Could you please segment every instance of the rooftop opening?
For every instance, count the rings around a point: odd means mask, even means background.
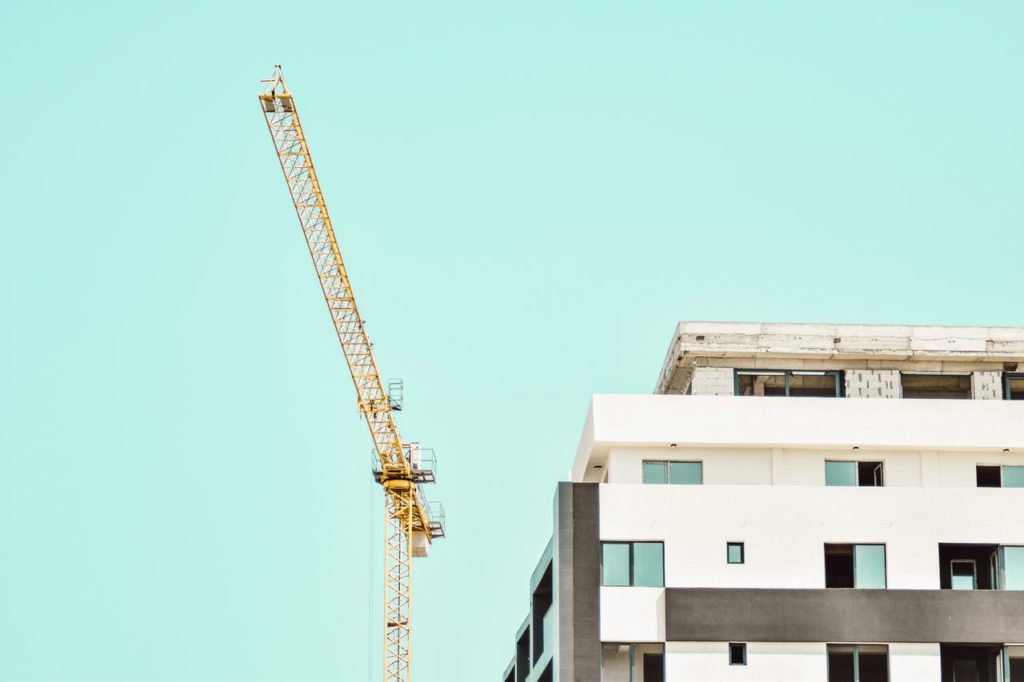
[[[841,397],[842,393],[841,371],[754,370],[737,370],[735,374],[735,394],[742,396],[813,397]]]
[[[1024,400],[1024,374],[1006,374],[1004,377],[1004,398],[1008,400]]]
[[[902,385],[902,397],[910,399],[972,399],[970,374],[924,374],[902,373],[901,377]]]

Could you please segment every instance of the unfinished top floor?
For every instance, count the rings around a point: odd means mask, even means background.
[[[820,397],[976,399],[1024,400],[1024,327],[960,327],[722,322],[683,322],[679,323],[661,372],[655,394]]]

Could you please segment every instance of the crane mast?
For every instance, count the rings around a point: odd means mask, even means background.
[[[403,443],[394,420],[395,405],[384,386],[363,321],[358,309],[293,99],[278,65],[272,78],[262,81],[268,85],[259,99],[320,284],[356,390],[359,411],[369,427],[375,450],[374,478],[383,486],[385,503],[384,584],[384,682],[407,682],[410,678],[410,621],[412,556],[426,556],[426,547],[434,538],[444,537],[443,514],[428,506],[420,485],[434,480],[433,470],[422,466],[416,448]]]

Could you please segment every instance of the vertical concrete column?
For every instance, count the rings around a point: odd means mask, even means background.
[[[900,371],[896,370],[856,369],[850,369],[844,371],[846,395],[849,398],[877,398],[898,399],[901,395]]]
[[[553,555],[554,562],[553,579],[557,610],[556,681],[561,682],[595,682],[601,679],[601,647],[599,627],[600,568],[599,515],[599,484],[561,482],[558,486],[555,499]]]
[[[971,376],[972,396],[975,399],[988,400],[999,400],[1003,399],[1002,373],[993,371],[974,371]]]
[[[735,388],[734,383],[734,370],[730,368],[704,367],[696,367],[693,371],[690,391],[691,395],[734,395]]]

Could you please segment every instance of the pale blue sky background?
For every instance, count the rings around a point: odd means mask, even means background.
[[[528,574],[549,536],[553,488],[569,469],[591,392],[650,392],[678,318],[1024,325],[1020,283],[1024,126],[1021,2],[762,2],[70,3],[5,1],[0,6],[0,57],[4,64],[0,185],[0,680],[356,680],[377,679],[380,497],[369,478],[369,442],[256,99],[260,80],[281,62],[296,96],[382,370],[407,381],[403,434],[436,448],[443,461],[434,495],[447,505],[450,537],[415,567],[415,682],[493,681],[512,654],[512,633],[526,612]]]

